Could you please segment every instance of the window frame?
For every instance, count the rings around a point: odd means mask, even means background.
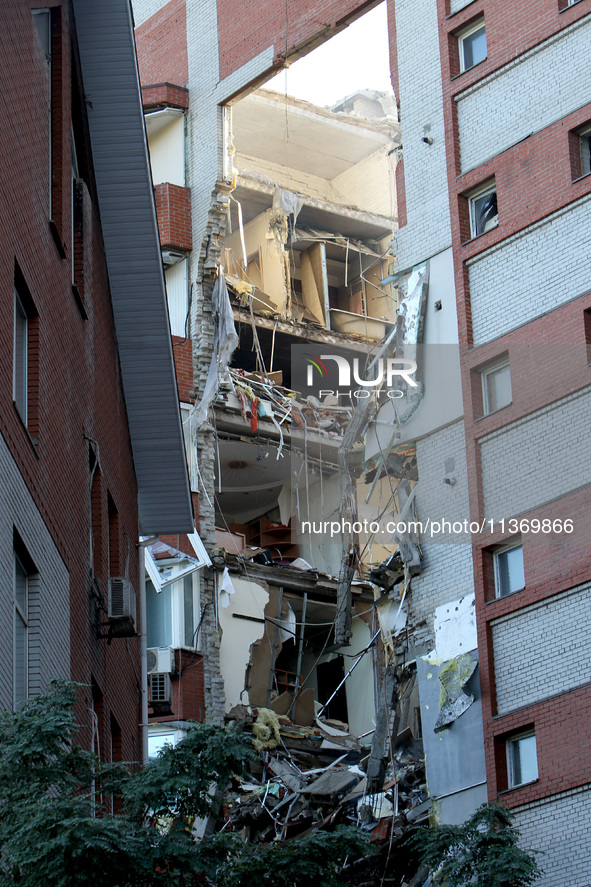
[[[18,287],[14,285],[14,313],[13,318],[14,322],[13,337],[13,402],[26,428],[28,424],[29,353],[29,315],[19,294]],[[23,323],[22,347],[19,343],[17,333],[18,314]],[[23,364],[20,368],[22,372],[22,391],[17,391],[17,367],[19,363]]]
[[[464,73],[472,69],[486,60],[488,56],[488,45],[486,39],[486,29],[484,16],[482,16],[474,22],[462,30],[457,34],[459,63],[460,73]],[[484,57],[478,61],[466,66],[465,43],[466,39],[472,36],[482,29],[484,31],[486,46],[486,52]]]
[[[468,193],[467,197],[469,209],[470,240],[487,233],[498,226],[498,195],[495,177],[488,180],[477,188]],[[497,208],[495,220],[489,227],[484,226],[482,230],[478,230],[478,220],[475,209],[476,201],[495,193]]]
[[[591,172],[591,122],[580,129],[577,133],[580,162],[580,177],[588,176]],[[586,143],[587,150],[587,157],[584,158],[583,147]]]
[[[13,709],[17,710],[29,697],[29,580],[30,574],[16,550],[12,550],[14,562],[13,571]],[[20,622],[24,630],[24,640],[21,667],[23,671],[22,683],[25,691],[21,697],[18,692],[18,681],[17,676],[19,664],[17,660],[19,655],[17,640],[17,627]],[[24,609],[19,603],[17,596],[17,565],[19,566],[24,577]]]
[[[201,618],[200,583],[200,568],[196,568],[192,562],[175,560],[157,560],[158,571],[172,569],[172,576],[162,576],[163,585],[160,592],[156,591],[155,586],[150,582],[157,595],[170,594],[170,638],[158,638],[159,644],[149,642],[148,646],[169,646],[175,649],[186,650],[192,652],[199,652],[202,647],[200,631],[194,636]],[[190,578],[192,583],[193,635],[195,639],[193,645],[189,646],[185,642],[186,637],[185,602],[185,580]],[[185,568],[188,562],[189,568]]]
[[[537,781],[539,777],[536,734],[534,728],[528,728],[507,738],[505,746],[506,748],[507,773],[507,785],[509,790],[519,788],[533,783]],[[515,757],[514,750],[517,744],[523,740],[534,738],[535,748],[535,766],[536,774],[534,778],[518,782],[515,780]]]
[[[491,415],[509,406],[513,403],[512,395],[511,372],[509,357],[505,356],[493,363],[487,365],[479,370],[481,379],[482,393],[482,412],[483,416]],[[509,369],[509,374],[510,398],[507,402],[493,408],[491,402],[491,393],[489,387],[489,381],[493,375],[505,369]]]
[[[507,543],[496,547],[493,551],[493,563],[494,583],[495,599],[498,600],[506,598],[523,590],[526,586],[523,553],[523,546],[521,538],[517,538]],[[524,581],[521,587],[502,592],[502,583],[499,562],[499,557],[506,553],[520,548],[522,555],[522,562]]]

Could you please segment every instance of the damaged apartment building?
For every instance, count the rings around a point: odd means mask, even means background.
[[[350,23],[360,11],[355,3],[334,4],[334,23],[322,30],[294,9],[293,33],[258,35],[250,46],[210,3],[197,14],[189,3],[134,2],[139,63],[189,469],[200,537],[161,537],[147,553],[151,750],[181,737],[188,718],[247,717],[268,710],[302,740],[363,749],[369,793],[400,783],[395,802],[381,799],[379,818],[421,821],[433,810],[442,821],[463,821],[486,797],[470,543],[463,538],[432,542],[417,530],[416,520],[462,517],[467,509],[459,354],[451,250],[407,266],[397,263],[392,239],[398,227],[395,171],[401,155],[400,127],[393,95],[359,89],[328,110],[260,86],[286,59],[284,44],[293,60]],[[341,386],[341,361],[347,361],[366,396],[353,397]],[[391,368],[397,377],[395,400],[388,394]],[[404,785],[402,760],[416,775]],[[403,372],[416,365],[412,383]]]

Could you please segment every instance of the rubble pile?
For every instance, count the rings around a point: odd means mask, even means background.
[[[427,791],[422,742],[413,738],[410,729],[400,734],[389,762],[384,761],[384,779],[370,779],[366,773],[371,747],[352,736],[342,722],[317,717],[311,726],[301,726],[269,709],[239,705],[230,712],[229,719],[242,722],[252,732],[254,744],[261,756],[244,779],[235,778],[224,796],[224,829],[242,834],[245,841],[260,843],[289,840],[317,828],[331,828],[336,824],[353,825],[371,833],[371,839],[384,851],[373,864],[379,867],[380,856],[390,855],[392,845],[404,837],[411,826],[427,821],[431,804]],[[361,880],[355,883],[375,883]]]

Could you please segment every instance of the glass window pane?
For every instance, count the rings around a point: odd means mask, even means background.
[[[533,781],[538,777],[536,745],[535,734],[512,741],[513,757],[513,784],[518,785]]]
[[[495,227],[498,223],[498,218],[497,197],[496,190],[492,190],[472,198],[471,202],[472,206],[472,236],[478,236]]]
[[[194,633],[196,628],[194,620],[193,585],[193,573],[188,576],[185,576],[183,582],[183,597],[184,619],[184,645],[193,648],[195,645]]]
[[[174,741],[175,737],[175,733],[159,733],[157,734],[149,734],[148,739],[148,757],[151,759],[156,758],[160,752],[166,745],[172,746],[176,745]]]
[[[487,412],[493,412],[511,403],[512,399],[510,371],[509,364],[486,373],[488,401],[487,406]]]
[[[522,546],[517,546],[497,554],[497,564],[498,596],[505,596],[523,588],[525,585]]]
[[[173,646],[172,631],[172,610],[171,585],[157,593],[152,583],[147,580],[146,585],[147,617],[147,647]]]
[[[479,29],[475,31],[463,38],[464,69],[467,70],[485,59],[487,55],[487,51],[485,27],[483,24]]]

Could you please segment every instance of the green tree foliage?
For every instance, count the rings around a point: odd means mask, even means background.
[[[482,804],[464,824],[456,826],[444,825],[418,828],[408,842],[419,854],[422,863],[427,865],[441,887],[465,887],[474,883],[480,887],[528,887],[536,882],[541,875],[534,852],[521,849],[518,845],[519,833],[513,823],[513,815],[507,808],[497,805]]]
[[[235,730],[196,724],[177,747],[164,749],[157,760],[142,769],[132,770],[120,764],[101,764],[95,756],[73,744],[77,728],[73,714],[77,691],[73,684],[54,683],[49,694],[28,701],[17,714],[0,714],[0,886],[39,887],[73,887],[91,884],[95,887],[204,887],[246,887],[268,883],[276,887],[312,884],[316,887],[333,887],[344,883],[341,874],[344,861],[367,852],[366,836],[355,828],[338,828],[331,832],[317,831],[303,838],[267,846],[247,844],[238,836],[223,832],[196,842],[191,828],[196,817],[215,815],[218,803],[212,786],[225,787],[232,773],[239,773],[254,754],[249,737]],[[112,792],[120,799],[121,811],[114,815],[109,811]]]

